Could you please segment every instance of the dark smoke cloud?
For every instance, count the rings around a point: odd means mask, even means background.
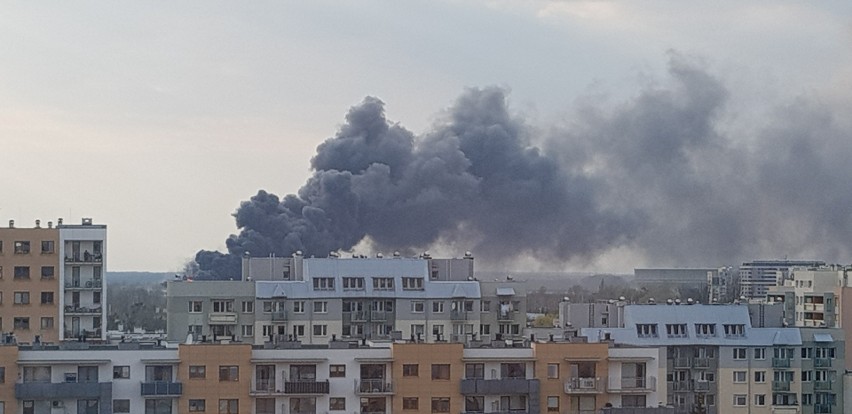
[[[669,66],[669,80],[664,86],[647,86],[632,98],[613,106],[593,104],[579,105],[565,126],[553,127],[543,134],[509,111],[505,89],[495,88],[467,89],[426,134],[418,136],[385,118],[383,101],[370,97],[351,109],[338,133],[320,145],[312,161],[313,175],[297,193],[280,198],[261,190],[234,213],[240,233],[227,239],[228,254],[201,250],[195,259],[208,277],[232,277],[239,274],[239,257],[248,251],[252,256],[289,255],[300,249],[307,255],[325,256],[329,251],[348,250],[366,238],[379,250],[422,251],[437,243],[471,247],[485,262],[496,265],[524,255],[545,262],[582,262],[621,246],[641,253],[651,264],[688,266],[733,264],[744,259],[790,256],[846,261],[852,247],[844,234],[852,227],[852,194],[844,184],[852,181],[852,141],[849,133],[833,122],[831,109],[804,99],[785,106],[752,136],[737,136],[721,127],[729,93],[721,82],[696,63],[672,53]]]

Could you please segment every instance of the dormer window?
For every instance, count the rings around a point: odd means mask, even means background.
[[[658,336],[657,329],[657,324],[637,324],[636,327],[637,331],[637,335],[641,338],[645,338],[656,337]]]

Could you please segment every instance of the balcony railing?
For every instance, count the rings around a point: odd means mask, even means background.
[[[99,306],[95,307],[88,307],[80,306],[70,305],[65,307],[65,315],[74,314],[84,315],[91,314],[98,314],[102,313],[102,307]]]
[[[683,381],[676,381],[672,382],[672,390],[675,392],[687,392],[692,390],[692,385],[691,381],[685,380]]]
[[[498,313],[498,321],[513,321],[514,319],[514,313],[511,311],[504,312],[502,311]]]
[[[814,390],[824,391],[831,390],[832,388],[832,382],[828,381],[817,381],[813,382]]]
[[[694,384],[694,390],[697,392],[706,392],[710,390],[710,383],[707,381],[695,381]]]
[[[286,310],[279,310],[271,313],[271,320],[274,322],[283,322],[288,320],[288,314]]]
[[[15,383],[15,397],[20,400],[41,399],[55,399],[72,398],[76,399],[97,398],[112,394],[112,382],[68,382],[58,383],[36,382]]]
[[[565,383],[565,393],[571,394],[594,393],[598,393],[602,392],[602,382],[600,378],[594,377],[571,377]]]
[[[210,324],[237,324],[237,314],[234,312],[215,312],[209,314],[208,319]]]
[[[693,367],[696,368],[709,368],[710,366],[710,358],[694,358],[693,361]]]
[[[87,255],[83,254],[81,254],[65,257],[65,263],[70,264],[91,264],[102,263],[103,259],[101,254],[91,254]]]
[[[791,387],[791,385],[790,381],[772,381],[772,390],[775,391],[790,391]]]
[[[832,362],[831,358],[814,358],[814,367],[821,368],[826,368],[831,367],[832,363]]]
[[[814,407],[814,413],[817,414],[830,414],[833,412],[832,409],[832,405],[826,404],[815,404]]]
[[[102,289],[102,280],[87,280],[85,281],[76,281],[66,282],[65,285],[66,290],[70,290],[81,289],[79,290],[88,289]]]
[[[656,390],[656,377],[628,377],[616,378],[610,377],[608,390],[611,392],[651,392]]]
[[[101,338],[101,332],[100,328],[95,330],[86,330],[74,331],[68,330],[64,331],[64,337],[67,339],[71,339],[83,337],[86,338]]]
[[[393,394],[393,384],[383,379],[361,379],[360,381],[356,381],[356,388],[355,390],[357,394],[373,394],[371,395],[380,394]]]
[[[691,358],[685,357],[677,357],[679,358],[674,358],[673,363],[673,367],[676,368],[689,368],[692,366],[692,362]]]
[[[264,379],[260,380],[256,380],[250,394],[262,394],[264,395],[280,393],[282,392],[276,388],[276,381],[273,379]]]
[[[775,368],[789,368],[791,365],[791,360],[787,358],[773,358],[772,361],[772,367]]]
[[[284,394],[329,394],[329,380],[324,381],[284,381]]]
[[[155,382],[143,382],[141,385],[141,396],[178,396],[182,395],[182,383],[178,382],[164,382],[159,381]]]
[[[465,321],[470,319],[471,317],[472,312],[456,311],[451,311],[450,316],[452,321]]]
[[[539,393],[540,383],[538,379],[513,378],[503,378],[490,380],[480,379],[462,379],[460,386],[460,393],[464,395],[510,395]]]

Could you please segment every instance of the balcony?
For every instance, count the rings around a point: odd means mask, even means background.
[[[274,322],[286,322],[288,319],[288,314],[286,310],[279,310],[271,313],[271,320]]]
[[[692,390],[692,385],[691,381],[685,380],[683,381],[676,381],[672,382],[672,390],[675,392],[688,392]]]
[[[814,407],[814,413],[817,414],[830,414],[833,412],[832,409],[832,405],[826,404],[815,404]]]
[[[363,311],[358,311],[356,312],[352,312],[351,315],[350,320],[353,322],[365,322],[369,320],[369,312]]]
[[[220,312],[216,313],[209,313],[209,324],[221,325],[226,324],[235,325],[237,322],[237,314],[234,312]]]
[[[361,379],[360,381],[356,381],[356,386],[355,393],[361,395],[393,395],[393,384],[388,382],[384,379]]]
[[[450,319],[453,321],[466,321],[471,319],[471,312],[455,311],[451,311],[450,315]]]
[[[813,387],[815,391],[830,391],[832,388],[832,382],[828,381],[816,381],[813,383]]]
[[[324,381],[284,381],[284,394],[329,394],[329,380]]]
[[[65,290],[71,291],[76,290],[98,290],[102,289],[102,280],[86,280],[88,281],[83,281],[65,282]]]
[[[94,254],[78,254],[67,257],[65,257],[65,263],[70,265],[91,264],[101,264],[103,261],[102,255],[98,253]]]
[[[373,321],[387,321],[388,319],[388,313],[390,312],[380,311],[371,311],[370,314],[370,320]]]
[[[574,377],[568,379],[565,383],[565,394],[599,393],[603,392],[602,382],[600,378],[590,377]]]
[[[35,382],[15,383],[15,397],[20,400],[69,399],[98,399],[112,394],[112,382],[71,382],[57,383]]]
[[[819,368],[829,368],[832,366],[832,362],[831,358],[815,358],[813,359],[814,365],[814,367]]]
[[[652,392],[656,390],[656,377],[628,377],[616,378],[610,377],[608,391],[613,393],[632,392]]]
[[[170,382],[159,381],[155,382],[145,382],[141,383],[141,396],[168,396],[177,397],[182,395],[182,383],[178,382]]]
[[[710,389],[710,383],[707,381],[695,381],[693,385],[694,391],[699,392],[708,392]]]
[[[68,330],[64,331],[64,338],[69,339],[74,339],[82,337],[86,338],[101,339],[101,332],[100,328],[95,330],[86,330],[74,331]],[[66,324],[67,327],[67,321]]]
[[[788,392],[791,388],[791,382],[789,381],[772,381],[772,391]]]
[[[504,378],[491,380],[479,379],[462,379],[460,387],[461,394],[466,395],[502,395],[539,393],[539,380],[535,379],[515,378]]]
[[[97,315],[102,313],[102,307],[98,306],[85,307],[78,304],[73,305],[65,306],[65,315]]]
[[[256,380],[250,392],[250,396],[260,396],[281,395],[284,393],[276,388],[276,383],[274,379],[263,379],[261,380]]]
[[[498,317],[497,318],[499,322],[505,322],[514,321],[514,313],[510,311],[509,311],[504,312],[502,311],[498,313]]]
[[[710,358],[694,358],[693,361],[693,367],[696,368],[709,368],[710,366],[710,362],[711,362]]]
[[[691,368],[692,364],[692,362],[691,358],[684,357],[680,357],[678,358],[674,358],[673,361],[673,367],[677,369]]]
[[[775,368],[789,368],[791,365],[791,360],[787,358],[772,358],[772,367]]]

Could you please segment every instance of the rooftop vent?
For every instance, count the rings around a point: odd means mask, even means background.
[[[48,228],[52,228],[51,229],[53,228],[53,223],[52,221],[48,221]]]
[[[82,225],[92,225],[92,218],[82,218]]]
[[[15,221],[12,219],[10,219],[9,222],[9,228],[15,228]]]
[[[39,219],[36,219],[35,222],[35,228],[41,228],[41,223]]]
[[[63,217],[62,219],[61,217],[57,219],[57,226],[59,226],[63,225]]]

